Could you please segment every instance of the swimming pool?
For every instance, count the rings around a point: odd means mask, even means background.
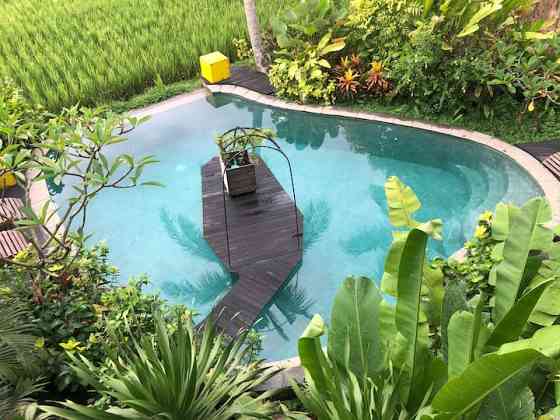
[[[88,230],[95,233],[94,240],[105,239],[109,244],[113,263],[121,269],[121,282],[126,282],[129,276],[147,273],[151,280],[151,290],[158,291],[171,302],[184,303],[198,310],[202,319],[230,285],[231,279],[202,237],[201,166],[218,153],[214,140],[215,135],[236,126],[270,127],[277,132],[279,143],[292,162],[298,204],[305,217],[304,257],[300,269],[264,312],[256,326],[264,335],[262,356],[273,360],[295,356],[297,351],[296,342],[313,314],[319,313],[328,320],[335,292],[344,278],[350,274],[381,278],[384,260],[391,238],[383,186],[389,176],[396,175],[413,188],[423,204],[417,219],[443,218],[444,224],[444,241],[430,243],[430,254],[447,256],[458,250],[471,235],[477,215],[503,201],[520,204],[529,198],[543,193],[535,181],[517,164],[502,154],[478,144],[427,131],[380,123],[276,109],[229,95],[213,95],[160,113],[132,133],[128,142],[113,146],[113,153],[154,154],[161,162],[146,170],[145,178],[165,183],[165,189],[143,187],[130,190],[108,191],[97,198],[90,207]],[[281,156],[265,151],[262,156],[278,180],[289,191],[289,172]]]

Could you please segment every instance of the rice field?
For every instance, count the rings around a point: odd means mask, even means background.
[[[77,102],[88,105],[104,103],[116,99],[125,99],[146,89],[157,81],[169,83],[195,76],[198,72],[198,56],[217,49],[234,58],[232,39],[247,36],[242,0],[1,0],[0,5],[0,77],[10,77],[16,80],[33,102],[42,104],[52,111]],[[261,25],[268,21],[269,16],[289,0],[258,0]]]

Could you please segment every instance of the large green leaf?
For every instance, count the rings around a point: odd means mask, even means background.
[[[530,371],[529,369],[525,369],[498,388],[487,397],[482,404],[479,415],[479,419],[508,420],[534,420],[534,415],[535,403],[533,394],[528,386]]]
[[[534,335],[530,338],[516,341],[504,344],[499,348],[498,353],[503,354],[528,349],[530,349],[538,351],[544,355],[552,358],[560,356],[560,325],[554,325],[552,326],[543,328],[536,331]]]
[[[533,310],[543,293],[552,282],[553,278],[542,283],[528,292],[518,300],[497,325],[491,334],[486,344],[494,347],[498,347],[505,343],[518,339],[525,327]]]
[[[456,311],[467,310],[468,307],[466,299],[466,287],[463,282],[457,281],[452,281],[447,284],[445,292],[443,303],[441,320],[442,350],[444,361],[448,361],[448,326],[451,318]]]
[[[413,190],[408,186],[401,182],[399,178],[395,176],[390,176],[385,184],[385,192],[389,209],[389,221],[396,227],[416,228],[420,223],[413,218],[413,214],[420,209],[421,204]]]
[[[463,29],[456,37],[463,37],[471,34],[475,32],[479,29],[479,23],[486,18],[490,16],[500,10],[502,6],[501,0],[494,0],[494,3],[482,3],[482,5],[474,15],[472,16]]]
[[[539,325],[546,326],[552,325],[560,315],[560,243],[553,243],[546,252],[548,258],[542,261],[537,274],[531,281],[529,287],[533,287],[546,279],[553,278],[557,279],[547,290],[541,297],[530,319],[533,322]]]
[[[379,307],[382,299],[378,289],[373,281],[365,277],[347,277],[335,298],[332,311],[328,343],[328,349],[331,360],[335,360],[342,365],[348,365],[359,378],[365,376],[372,377],[382,369],[385,357],[379,331],[380,324],[379,317]],[[344,360],[348,342],[350,346],[348,357],[348,362]]]
[[[492,230],[492,239],[499,241],[503,241],[507,238],[509,231],[509,209],[508,205],[503,203],[499,203],[496,207],[491,226]]]
[[[412,390],[415,386],[417,371],[416,361],[421,351],[418,338],[419,334],[420,306],[421,300],[422,278],[427,241],[428,237],[426,233],[417,229],[412,229],[408,235],[402,254],[398,276],[398,297],[396,308],[396,325],[399,332],[408,341],[407,362],[407,366],[410,371],[411,385]]]
[[[444,275],[440,267],[434,267],[425,263],[423,274],[423,284],[427,290],[427,300],[424,301],[422,306],[423,310],[427,317],[430,325],[439,326],[441,322],[443,303],[445,294],[444,279]]]
[[[521,372],[540,358],[542,354],[534,350],[524,350],[503,354],[494,353],[482,357],[469,365],[460,376],[450,380],[435,396],[431,406],[440,413],[437,419],[459,419],[473,409],[477,407],[494,391]]]
[[[481,333],[484,340],[486,332],[483,326],[482,319],[482,313],[486,299],[484,294],[478,296],[474,312],[460,311],[454,313],[449,322],[448,327],[448,377],[452,378],[460,375],[473,360],[478,357],[480,345]]]
[[[381,290],[386,293],[397,298],[398,269],[406,240],[406,235],[402,236],[400,235],[394,239],[385,258],[384,273],[381,282]]]
[[[532,199],[520,209],[513,206],[509,207],[510,223],[510,231],[504,245],[503,255],[503,259],[496,268],[496,286],[495,303],[493,315],[496,322],[500,322],[514,304],[520,291],[521,286],[531,246],[532,239],[539,227],[538,222],[541,215],[547,205],[545,200],[541,199]]]
[[[381,290],[386,293],[392,296],[397,297],[398,272],[403,250],[408,234],[406,231],[397,231],[393,233],[393,241],[390,247],[385,260],[383,276],[381,282]],[[424,272],[424,284],[426,287],[422,294],[430,295],[430,304],[434,312],[435,318],[439,318],[444,293],[443,282],[443,274],[440,269],[432,268],[426,263],[423,270]],[[441,221],[436,219],[417,226],[416,229],[423,231],[435,239],[441,239],[441,230],[442,226]]]
[[[398,331],[395,324],[395,318],[396,310],[395,306],[383,300],[380,305],[379,309],[380,331],[380,336],[384,347],[389,359],[391,360],[394,366],[403,366],[406,361],[407,341]]]
[[[471,312],[465,311],[459,311],[454,313],[449,322],[448,327],[448,375],[449,379],[459,376],[471,362],[474,357],[474,346],[473,342],[475,325],[474,321],[475,317]]]
[[[326,386],[326,382],[330,380],[324,373],[324,366],[326,365],[325,356],[321,345],[320,338],[325,333],[326,329],[323,319],[317,314],[312,319],[304,332],[298,341],[298,352],[301,365],[306,369],[306,375],[310,376],[315,384],[320,388]]]

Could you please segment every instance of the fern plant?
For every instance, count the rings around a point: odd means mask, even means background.
[[[23,321],[25,314],[21,308],[15,309],[8,303],[0,299],[0,412],[5,420],[15,417],[20,408],[29,401],[29,397],[42,389],[42,384],[35,374],[33,367],[34,351],[36,338],[30,334],[31,326]]]

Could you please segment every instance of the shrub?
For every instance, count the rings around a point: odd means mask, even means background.
[[[377,62],[382,71],[373,72],[362,65],[340,63],[335,72],[328,70],[338,59],[338,55],[329,55],[323,68],[302,68],[309,58],[302,52],[323,26],[310,24],[309,19],[299,22],[297,12],[289,15],[292,20],[277,29],[278,37],[284,49],[276,52],[278,65],[271,73],[271,79],[280,94],[292,99],[327,91],[331,81],[336,81],[337,89],[329,101],[339,98],[361,101],[372,96],[410,103],[423,114],[446,114],[458,119],[465,113],[492,120],[496,109],[517,114],[520,119],[529,114],[533,117],[536,127],[540,129],[541,120],[552,118],[560,105],[559,91],[560,87],[560,50],[558,36],[552,32],[547,32],[543,22],[526,23],[518,16],[525,13],[530,4],[524,0],[488,3],[466,0],[428,1],[423,4],[407,0],[350,0],[348,17],[334,25],[337,36],[344,36],[346,43],[362,63]],[[294,82],[297,71],[298,75],[300,85]]]
[[[232,42],[236,50],[236,57],[240,60],[245,60],[253,58],[253,53],[251,48],[249,44],[245,38],[234,38]]]
[[[31,335],[32,325],[25,321],[26,316],[25,311],[18,307],[16,302],[7,297],[6,290],[2,290],[0,296],[0,412],[4,419],[10,420],[15,417],[30,396],[41,389],[42,384],[39,379],[40,373],[37,368],[36,354],[34,346],[36,338]]]
[[[11,145],[20,145],[28,147],[37,142],[42,130],[44,130],[46,121],[50,115],[40,107],[30,104],[21,91],[11,79],[0,80],[0,151]]]
[[[90,248],[82,248],[63,279],[49,276],[32,278],[24,268],[5,267],[0,270],[0,283],[5,295],[27,312],[26,319],[37,339],[38,355],[42,376],[53,382],[58,391],[77,391],[80,384],[67,365],[66,351],[83,353],[98,366],[103,365],[107,356],[118,352],[129,342],[130,337],[153,332],[153,313],[157,311],[165,313],[168,319],[175,313],[156,295],[143,294],[142,289],[147,283],[147,279],[131,280],[126,287],[118,287],[113,283],[119,271],[108,262],[108,249],[103,243]],[[26,254],[20,254],[16,261],[29,261],[32,257]]]
[[[104,153],[110,145],[126,140],[125,134],[136,127],[143,120],[115,115],[103,109],[80,108],[76,106],[50,117],[37,129],[27,129],[29,143],[35,148],[7,148],[2,155],[0,174],[10,171],[16,175],[24,194],[24,202],[29,204],[32,185],[47,178],[57,185],[68,183],[73,187],[65,207],[60,211],[50,203],[40,209],[24,208],[24,219],[12,221],[30,245],[14,258],[1,258],[0,282],[15,304],[27,311],[29,321],[37,338],[43,375],[54,382],[58,390],[77,390],[78,384],[66,368],[64,351],[87,351],[93,360],[102,363],[116,343],[105,344],[106,336],[115,331],[115,327],[98,320],[99,313],[103,313],[103,299],[117,271],[107,260],[108,250],[102,245],[91,248],[85,244],[89,236],[86,232],[87,210],[94,197],[106,189],[130,188],[138,185],[143,169],[155,161],[150,156],[138,160],[125,154],[109,158]],[[14,122],[20,127],[36,127],[36,114],[10,85],[11,97],[3,97],[2,107],[13,110]],[[112,316],[124,316],[122,322],[134,326],[133,333],[142,327],[134,317],[137,313],[154,309],[140,303],[151,301],[149,297],[142,297],[135,311],[116,309]],[[142,283],[136,283],[131,288],[139,289]],[[152,303],[161,305],[161,301],[155,299]]]
[[[341,50],[345,44],[340,40],[331,40],[332,34],[327,32],[315,46],[307,42],[303,50],[295,52],[287,50],[283,50],[278,53],[279,56],[269,70],[270,81],[276,89],[278,95],[304,102],[320,102],[328,104],[334,102],[336,84],[330,77],[329,70],[331,66],[325,58],[328,54]]]
[[[391,61],[399,56],[403,45],[407,42],[409,33],[415,28],[415,24],[422,12],[420,3],[414,0],[350,0],[349,5],[349,12],[345,26],[349,29],[348,40],[350,47],[369,59],[383,61],[387,60]]]
[[[162,319],[155,318],[155,337],[146,336],[136,341],[133,347],[112,358],[115,371],[105,374],[99,371],[92,362],[85,357],[72,355],[74,371],[102,395],[110,395],[116,404],[108,410],[82,406],[68,401],[62,405],[66,408],[42,407],[47,413],[71,420],[98,419],[153,419],[157,418],[173,420],[194,419],[205,419],[269,418],[275,411],[274,405],[266,401],[270,393],[254,396],[254,389],[270,378],[274,372],[266,369],[259,361],[247,365],[243,363],[248,349],[244,346],[246,333],[230,341],[216,331],[212,321],[207,322],[200,334],[196,335],[190,318],[179,321],[176,331],[170,333]]]

